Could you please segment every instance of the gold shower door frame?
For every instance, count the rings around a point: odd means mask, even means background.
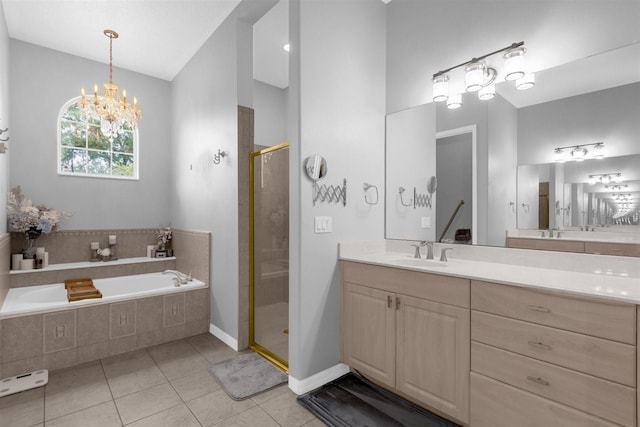
[[[255,152],[250,153],[249,158],[249,256],[249,290],[248,295],[249,317],[249,348],[266,359],[283,372],[288,373],[288,362],[255,341],[255,270],[254,265],[255,259],[254,248],[254,238],[255,234],[254,223],[255,218],[254,211],[255,173],[254,162],[255,158],[263,155],[289,147],[289,142],[283,142],[283,143]]]

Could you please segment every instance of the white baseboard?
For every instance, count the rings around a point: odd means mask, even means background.
[[[216,337],[222,341],[230,347],[236,351],[238,351],[238,343],[237,339],[229,335],[221,329],[217,327],[211,322],[209,332]]]
[[[333,366],[312,376],[301,380],[297,379],[290,375],[289,376],[288,387],[299,396],[315,389],[348,373],[350,369],[348,365],[341,363]]]

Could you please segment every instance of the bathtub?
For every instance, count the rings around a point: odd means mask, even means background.
[[[0,318],[11,316],[62,310],[103,303],[109,303],[137,298],[180,292],[206,287],[205,283],[196,279],[176,287],[173,280],[174,276],[170,274],[164,275],[160,273],[145,274],[97,279],[93,281],[94,285],[103,294],[102,298],[84,300],[68,302],[64,283],[60,283],[45,285],[29,286],[10,289],[0,310]]]

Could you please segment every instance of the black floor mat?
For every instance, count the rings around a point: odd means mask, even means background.
[[[459,427],[458,425],[412,403],[352,373],[349,373],[308,393],[298,397],[297,401],[330,426],[337,427],[403,427]]]

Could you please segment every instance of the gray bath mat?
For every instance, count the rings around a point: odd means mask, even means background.
[[[231,398],[235,400],[243,400],[270,389],[287,381],[289,376],[279,370],[258,354],[253,352],[240,355],[233,358],[213,364],[209,368],[209,372],[218,383]]]

